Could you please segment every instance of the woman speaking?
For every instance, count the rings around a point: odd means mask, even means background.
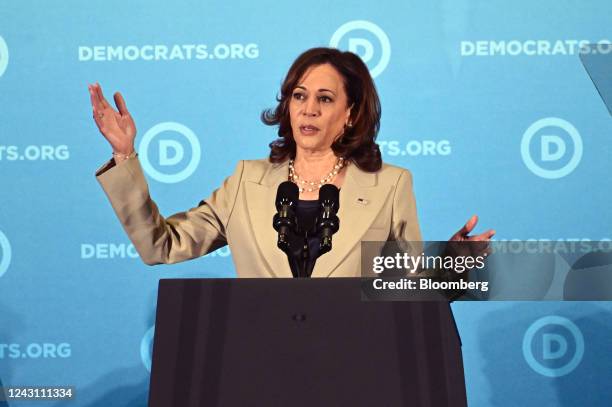
[[[276,212],[275,198],[278,187],[284,180],[296,183],[300,197],[295,206],[297,217],[309,227],[317,216],[319,192],[322,185],[333,184],[340,190],[339,229],[334,236],[333,250],[321,256],[308,277],[357,277],[361,275],[360,262],[360,241],[394,241],[413,242],[421,240],[410,171],[382,162],[380,150],[375,141],[379,128],[381,109],[376,89],[367,67],[357,55],[331,48],[313,48],[301,54],[291,66],[282,84],[277,107],[263,112],[261,118],[265,124],[278,127],[279,138],[270,144],[270,155],[266,159],[239,162],[235,170],[211,196],[192,209],[164,218],[151,198],[134,145],[136,127],[120,92],[113,94],[117,111],[107,102],[99,84],[89,85],[94,121],[113,149],[113,158],[97,171],[96,175],[123,226],[144,262],[148,264],[175,263],[201,256],[229,244],[238,277],[295,277],[284,252],[277,247],[277,233],[271,223]],[[455,241],[488,241],[494,234],[493,229],[474,236],[468,236],[476,224],[478,217],[474,216],[450,240]]]

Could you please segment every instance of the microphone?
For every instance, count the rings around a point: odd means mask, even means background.
[[[273,219],[273,227],[278,233],[278,237],[277,246],[286,253],[289,253],[290,247],[290,234],[294,230],[296,223],[294,208],[296,207],[299,197],[299,193],[298,186],[292,182],[286,181],[279,185],[277,192],[276,201],[275,201],[277,212]]]
[[[338,231],[339,227],[339,220],[336,214],[339,208],[339,190],[334,184],[324,184],[319,191],[319,202],[321,207],[321,211],[317,226],[321,233],[321,240],[319,248],[319,256],[330,251],[332,247],[332,235]]]

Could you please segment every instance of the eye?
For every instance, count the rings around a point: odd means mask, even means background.
[[[304,96],[303,93],[299,92],[294,92],[296,93],[293,93],[292,97],[297,100],[302,100]]]
[[[329,103],[333,101],[330,97],[326,96],[322,96],[318,99],[321,101],[325,103]]]

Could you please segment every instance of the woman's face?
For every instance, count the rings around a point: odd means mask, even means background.
[[[308,68],[293,90],[289,104],[289,109],[292,132],[298,149],[323,152],[330,149],[332,142],[342,134],[350,116],[350,108],[347,104],[347,96],[344,89],[343,79],[339,72],[331,65],[326,63]]]

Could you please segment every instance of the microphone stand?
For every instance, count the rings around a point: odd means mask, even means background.
[[[311,260],[309,259],[310,255],[310,250],[308,242],[308,233],[306,230],[304,237],[304,242],[302,260],[303,258],[303,268],[304,276],[311,276],[313,270],[316,262],[316,258]]]
[[[301,225],[293,208],[299,199],[297,186],[288,180],[279,185],[276,201],[277,212],[273,219],[273,228],[279,232],[277,245],[287,256],[289,265],[293,275],[299,278],[311,276],[315,266],[317,258],[331,250],[332,244],[332,235],[339,229],[339,220],[336,214],[339,206],[339,197],[338,190],[334,185],[328,184],[321,187],[319,199],[322,211],[315,219],[314,225],[310,227]],[[309,234],[317,237],[319,241],[319,248],[314,259],[310,259]]]
[[[322,255],[328,252],[331,248],[331,244],[328,246],[324,244],[327,240],[320,237],[316,226],[312,231],[302,230],[290,230],[288,239],[285,242],[283,250],[287,256],[289,264],[292,274],[300,278],[311,276],[318,258]],[[310,260],[310,249],[308,239],[310,235],[314,235],[318,236],[320,249],[317,254],[316,258]]]
[[[308,254],[304,254],[305,245],[303,236],[294,230],[290,230],[282,248],[283,252],[286,254],[291,271],[294,276],[300,277],[304,276],[304,259],[307,258]]]

